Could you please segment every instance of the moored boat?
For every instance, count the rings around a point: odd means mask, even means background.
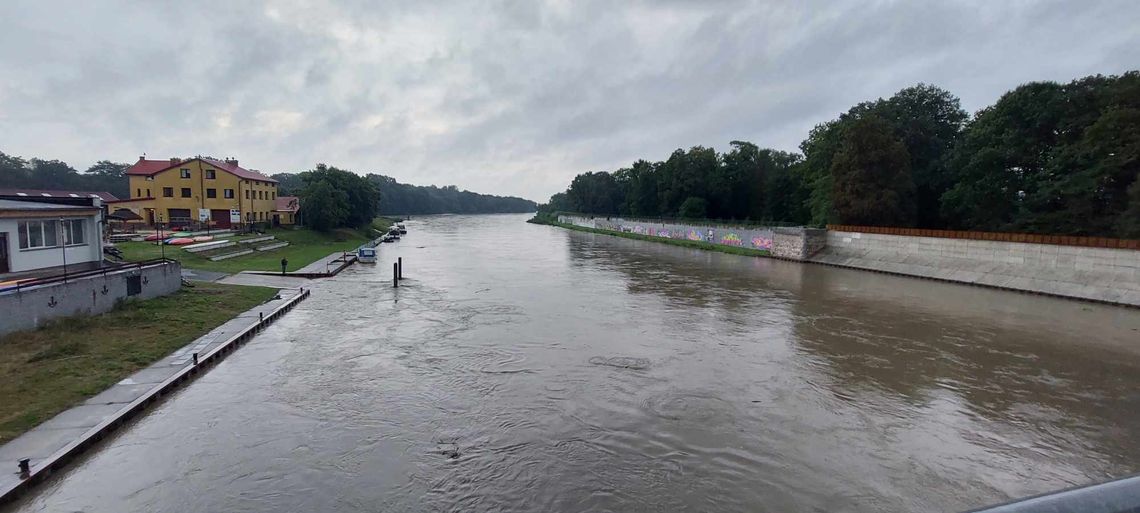
[[[362,247],[357,250],[357,258],[358,262],[365,263],[376,263],[376,249],[369,247]]]

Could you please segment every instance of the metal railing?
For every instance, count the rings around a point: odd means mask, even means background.
[[[0,293],[13,291],[18,292],[24,289],[77,279],[95,276],[105,276],[109,273],[119,272],[134,269],[141,269],[159,265],[168,265],[179,261],[169,258],[159,258],[136,262],[125,263],[77,272],[69,272],[48,276],[14,280],[15,284],[0,286]]]
[[[972,511],[972,513],[1044,513],[1067,512],[1102,513],[1140,512],[1140,475],[1137,475],[1097,484],[1067,489],[1021,499]]]

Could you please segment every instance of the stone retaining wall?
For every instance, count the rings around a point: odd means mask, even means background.
[[[817,252],[825,242],[825,231],[801,228],[780,228],[757,226],[737,226],[717,224],[673,222],[630,218],[570,215],[559,215],[559,222],[583,227],[671,239],[697,241],[756,250],[774,257],[795,260],[804,260]]]
[[[997,241],[908,236],[840,231],[830,231],[827,235],[827,249],[809,260],[819,263],[1052,295],[1140,307],[1140,251],[1135,250]]]

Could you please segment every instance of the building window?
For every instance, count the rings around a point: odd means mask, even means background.
[[[245,199],[250,199],[250,191],[247,189],[245,192]]]
[[[191,189],[192,188],[181,188],[181,197],[184,198],[190,198],[192,194]]]
[[[234,190],[232,189],[224,189],[224,198],[229,199],[233,199],[234,197]]]
[[[163,187],[163,197],[173,197],[174,195],[173,188],[171,187]]]
[[[62,233],[65,245],[81,245],[85,244],[85,233],[84,229],[85,223],[85,219],[70,219],[62,221]]]
[[[151,197],[151,191],[149,188],[145,190],[147,191],[146,196],[147,198]]]
[[[136,197],[141,197],[141,189],[136,189]]]
[[[191,177],[191,170],[187,168],[181,168],[180,171],[181,178],[186,179],[192,178]]]
[[[209,169],[205,170],[205,178],[208,179],[215,179],[216,177],[216,171],[212,169]]]
[[[56,233],[56,225],[59,221],[51,220],[45,221],[33,221],[19,222],[17,226],[18,230],[19,248],[24,250],[53,247],[58,246],[58,241]]]
[[[275,192],[271,192],[271,199],[274,200],[276,199],[276,194]]]
[[[259,191],[259,199],[263,200],[265,199],[265,195],[264,191]]]
[[[206,197],[209,198],[216,198],[216,189],[210,188],[206,190]]]

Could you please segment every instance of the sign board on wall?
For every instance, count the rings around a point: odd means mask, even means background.
[[[230,223],[241,223],[241,214],[240,210],[236,209],[230,209]]]
[[[207,222],[210,218],[210,210],[208,209],[200,208],[198,212],[198,221],[203,222]]]

